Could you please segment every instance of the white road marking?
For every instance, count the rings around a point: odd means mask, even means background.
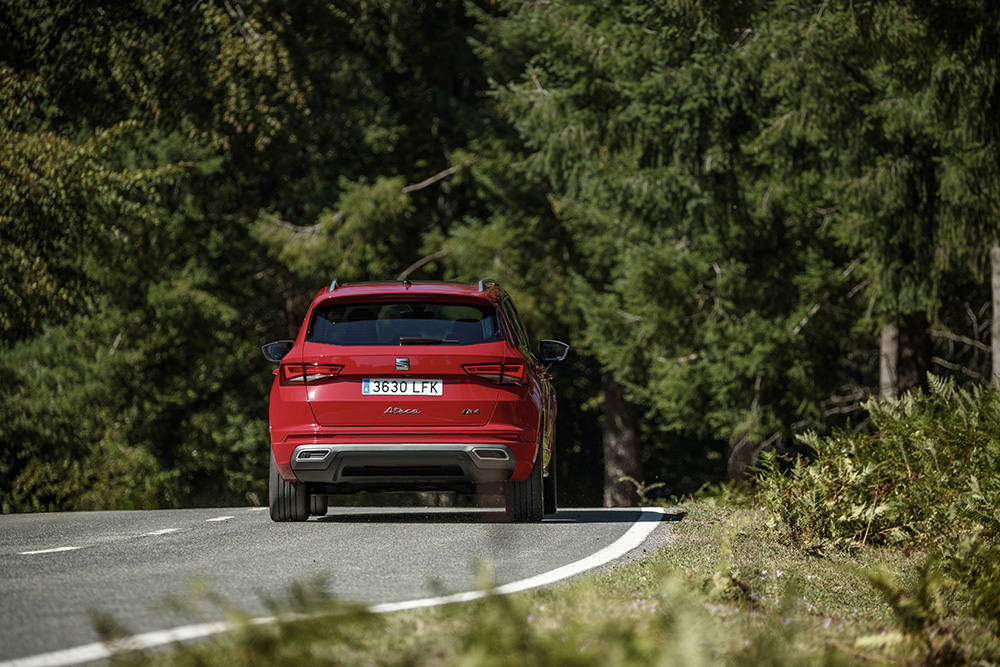
[[[234,516],[218,516],[220,517],[210,518],[212,519],[207,519],[206,522],[219,522],[224,521],[235,518]]]
[[[585,558],[538,575],[499,586],[489,591],[472,591],[449,595],[401,602],[377,604],[368,608],[375,613],[383,613],[429,607],[480,599],[492,594],[503,595],[526,591],[548,585],[598,567],[618,558],[641,545],[648,536],[657,526],[667,510],[663,508],[643,508],[639,518],[619,539],[606,547]]]
[[[51,667],[76,664],[109,659],[113,652],[103,643],[97,642],[68,649],[26,657],[0,663],[0,667]],[[117,650],[137,650],[176,642],[201,638],[226,631],[229,626],[224,622],[216,622],[175,628],[170,630],[149,632],[130,637],[114,645]]]
[[[180,529],[177,528],[167,528],[161,529],[143,534],[143,536],[155,536],[167,534],[176,532]]]
[[[642,508],[640,515],[630,528],[615,542],[585,558],[547,572],[497,587],[490,591],[475,591],[394,603],[375,604],[368,608],[372,613],[384,613],[443,605],[480,599],[490,594],[507,594],[524,591],[550,584],[582,573],[608,563],[638,547],[658,525],[667,510],[663,508]],[[119,650],[143,650],[181,641],[191,640],[225,632],[233,627],[224,621],[175,627],[171,629],[138,634],[115,643],[112,648]],[[72,648],[1,662],[0,667],[58,667],[108,659],[115,653],[107,644],[97,642]],[[275,622],[277,617],[260,617],[251,620],[251,624],[265,624]]]
[[[19,555],[34,555],[69,551],[84,548],[80,546],[64,546],[66,547],[61,547],[46,549],[30,551],[19,552]]]
[[[40,550],[18,552],[20,555],[35,555],[76,550],[83,548],[83,546],[67,546]],[[146,533],[141,536],[154,536],[163,535],[179,531],[181,529],[175,528],[167,528]],[[222,521],[235,518],[231,516],[222,516],[215,518],[206,521]],[[0,663],[1,666],[6,663]]]

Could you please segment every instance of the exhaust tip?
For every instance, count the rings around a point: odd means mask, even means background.
[[[476,448],[472,451],[479,459],[505,460],[509,459],[508,453],[504,449],[488,448]]]
[[[299,450],[296,455],[296,461],[308,461],[313,462],[326,460],[325,459],[331,455],[331,450],[327,448],[312,448]]]

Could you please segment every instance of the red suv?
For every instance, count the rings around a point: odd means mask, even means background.
[[[507,516],[514,522],[533,522],[556,510],[555,437],[556,400],[545,365],[565,358],[569,347],[563,342],[543,340],[535,353],[510,297],[493,280],[473,284],[438,282],[333,283],[316,295],[295,341],[276,341],[262,347],[266,358],[279,363],[271,390],[269,411],[271,451],[269,483],[269,514],[274,521],[298,521],[326,513],[328,494],[374,491],[426,490],[505,494]]]

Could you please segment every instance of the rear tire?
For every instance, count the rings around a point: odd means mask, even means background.
[[[509,520],[515,523],[525,523],[538,522],[542,520],[544,507],[542,470],[543,466],[541,449],[539,450],[533,469],[526,480],[507,482],[505,486],[505,500],[506,514]]]
[[[556,450],[553,443],[550,456],[549,469],[549,475],[543,479],[544,511],[545,515],[551,515],[557,513],[557,477]]]
[[[310,516],[314,516],[321,517],[326,515],[328,508],[328,497],[324,495],[310,495],[310,501],[309,512]]]
[[[308,495],[304,484],[300,482],[287,482],[279,476],[272,454],[270,458],[269,483],[269,513],[272,520],[277,522],[304,521],[308,519]]]

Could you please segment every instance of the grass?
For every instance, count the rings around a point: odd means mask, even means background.
[[[641,560],[550,589],[427,610],[379,615],[338,603],[315,591],[323,587],[311,581],[295,586],[279,612],[308,615],[265,626],[242,625],[236,631],[214,640],[150,655],[120,655],[118,664],[208,665],[319,664],[356,665],[508,665],[569,664],[576,665],[853,664],[925,662],[929,654],[899,629],[898,616],[867,573],[878,567],[905,589],[916,584],[923,556],[872,546],[820,557],[786,543],[768,524],[769,513],[761,508],[720,505],[704,500],[687,502],[688,517],[668,528],[673,533],[668,547]],[[987,643],[976,655],[1000,655],[995,642],[969,618],[951,618],[957,636]]]

